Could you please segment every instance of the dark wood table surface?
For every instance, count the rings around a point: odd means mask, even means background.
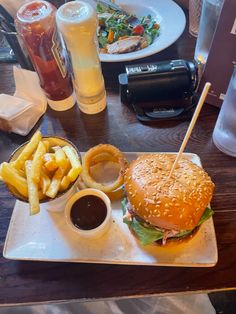
[[[49,262],[14,261],[3,259],[2,252],[5,238],[15,201],[7,191],[4,184],[0,183],[0,304],[10,304],[79,299],[93,299],[165,294],[187,292],[227,290],[236,288],[236,159],[225,155],[216,149],[212,141],[212,134],[219,109],[206,104],[202,111],[186,148],[186,152],[191,152],[199,155],[206,170],[212,178],[216,185],[212,206],[215,212],[214,218],[218,247],[219,260],[215,267],[203,268],[157,267],[113,265],[61,263]],[[65,112],[56,112],[49,109],[32,131],[27,137],[0,132],[0,162],[6,160],[14,149],[24,142],[29,139],[35,129],[39,127],[44,135],[56,135],[65,137],[74,142],[82,152],[97,144],[102,143],[112,143],[124,151],[165,151],[169,152],[178,151],[187,128],[190,121],[161,122],[150,125],[141,124],[130,109],[120,103],[118,91],[117,75],[124,71],[124,63],[103,64],[103,70],[106,84],[108,105],[106,110],[99,114],[90,116],[81,113],[76,106]],[[137,61],[140,62],[165,60],[171,58],[192,58],[194,49],[195,41],[186,30],[179,40],[169,48],[151,57]],[[0,64],[0,93],[14,93],[14,86],[11,64]]]

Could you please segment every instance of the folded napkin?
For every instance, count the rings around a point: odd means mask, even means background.
[[[16,89],[13,97],[5,94],[0,94],[0,129],[9,132],[13,132],[22,135],[27,135],[34,126],[41,116],[45,113],[47,106],[47,100],[45,95],[40,86],[38,76],[36,72],[26,70],[20,68],[14,67],[13,69]]]

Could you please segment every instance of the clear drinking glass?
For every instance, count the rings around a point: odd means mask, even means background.
[[[214,129],[213,136],[213,140],[218,149],[227,154],[236,157],[236,66],[234,66],[234,70],[227,90],[220,112]]]
[[[205,62],[206,63],[209,52],[217,25],[220,15],[224,0],[203,0],[202,8],[202,12],[200,21],[199,30],[196,46],[195,51],[195,60],[199,62],[204,66]]]
[[[189,0],[189,31],[192,36],[197,37],[198,35],[199,25],[202,8],[202,0]]]
[[[34,70],[31,62],[26,51],[24,46],[18,37],[16,32],[6,31],[5,30],[0,28],[0,61],[5,62],[18,62],[21,66],[22,68],[30,70]],[[1,35],[3,36],[3,40],[1,42]]]
[[[6,40],[2,29],[0,27],[0,62],[16,62],[16,60],[13,52]]]

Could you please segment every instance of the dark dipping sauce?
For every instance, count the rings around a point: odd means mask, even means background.
[[[107,213],[107,209],[106,205],[102,199],[101,198],[94,195],[88,195],[82,197],[75,202],[72,207],[70,215],[72,223],[78,228],[84,230],[90,230],[95,228],[102,224],[106,217]]]

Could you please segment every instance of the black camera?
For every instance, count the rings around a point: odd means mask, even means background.
[[[162,119],[170,119],[182,117],[194,107],[196,102],[196,96],[195,91],[198,84],[198,75],[197,66],[193,61],[179,60],[171,60],[148,64],[139,64],[126,66],[126,73],[119,74],[120,94],[122,103],[131,105],[135,111],[139,120],[144,121],[148,121]]]

